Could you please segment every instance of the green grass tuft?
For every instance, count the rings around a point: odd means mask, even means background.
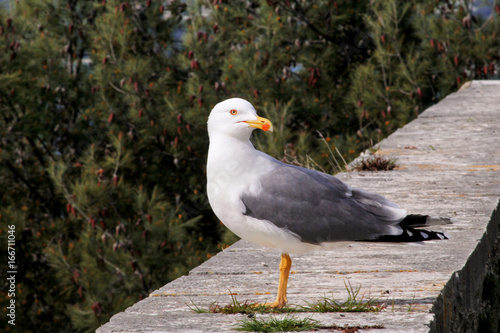
[[[279,332],[300,331],[304,331],[317,330],[321,327],[318,321],[310,318],[299,319],[295,317],[286,315],[284,318],[271,318],[267,319],[257,318],[253,318],[246,320],[241,321],[235,329],[239,331],[256,332]]]
[[[231,295],[231,303],[227,305],[223,306],[220,305],[216,302],[212,303],[207,309],[202,308],[198,306],[193,303],[193,306],[190,306],[191,310],[197,313],[211,313],[234,314],[243,314],[266,313],[287,313],[301,311],[295,307],[291,306],[286,306],[282,308],[274,308],[267,306],[263,304],[253,303],[248,301],[242,302],[244,303],[239,302],[233,294],[229,294]]]
[[[274,313],[310,312],[379,312],[386,308],[386,303],[380,303],[377,298],[371,298],[365,299],[364,295],[359,296],[361,286],[354,288],[348,281],[345,285],[348,295],[347,301],[339,302],[332,298],[324,297],[312,303],[307,302],[307,306],[286,306],[282,308],[273,308],[262,304],[258,304],[247,301],[242,303],[237,300],[235,296],[231,293],[231,303],[227,305],[222,306],[215,302],[210,305],[208,309],[202,308],[194,304],[190,306],[191,310],[197,313],[211,313],[234,314]]]
[[[329,312],[380,312],[385,308],[385,304],[381,304],[376,298],[370,298],[365,300],[363,294],[360,298],[359,294],[361,286],[354,288],[348,282],[345,286],[348,293],[348,297],[346,301],[342,302],[338,302],[331,298],[324,297],[318,300],[314,303],[308,303],[308,305],[303,307],[304,310],[308,312],[322,312],[320,313]]]
[[[192,305],[187,304],[187,305],[193,312],[201,314],[204,313],[210,313],[209,309],[206,309],[201,307],[197,305],[191,300],[191,303]]]
[[[347,332],[358,332],[359,329],[364,329],[368,330],[373,329],[385,329],[384,325],[365,325],[351,326],[347,325],[341,326],[335,325],[321,325],[320,322],[309,317],[302,319],[287,315],[286,317],[280,319],[271,317],[267,319],[261,318],[253,318],[246,320],[240,321],[235,330],[251,332],[282,332],[305,331],[328,330]]]

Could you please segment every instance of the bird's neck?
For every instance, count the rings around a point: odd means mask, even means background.
[[[210,139],[208,157],[208,166],[212,162],[218,161],[218,164],[231,161],[237,160],[241,160],[240,157],[244,155],[246,160],[253,155],[257,153],[252,143],[248,140],[243,140],[229,136],[224,136],[211,136]]]
[[[208,196],[211,201],[216,197],[221,195],[227,199],[227,196],[234,196],[252,184],[258,183],[259,175],[266,173],[274,168],[273,158],[255,149],[250,141],[221,136],[211,136],[208,155],[207,168],[207,192]]]

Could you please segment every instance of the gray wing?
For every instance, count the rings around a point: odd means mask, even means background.
[[[242,194],[241,199],[246,209],[245,215],[259,219],[269,221],[278,227],[287,229],[300,236],[302,241],[313,244],[319,244],[325,242],[356,240],[371,240],[383,235],[401,234],[402,230],[398,227],[393,227],[404,217],[405,212],[382,196],[357,189],[353,189],[335,177],[323,173],[286,164],[277,161],[277,167],[271,172],[265,175],[260,179],[262,190],[258,195]]]

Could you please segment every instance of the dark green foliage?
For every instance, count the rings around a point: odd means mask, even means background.
[[[71,1],[17,0],[0,9],[0,196],[1,244],[6,244],[6,226],[16,225],[16,255],[18,275],[16,299],[18,322],[10,331],[92,331],[115,314],[209,257],[221,245],[234,240],[213,216],[205,196],[205,164],[208,142],[205,123],[213,104],[234,95],[250,100],[262,115],[272,119],[276,133],[256,136],[256,145],[277,158],[315,166],[331,173],[339,164],[332,163],[332,152],[340,152],[347,161],[378,140],[415,117],[423,109],[458,88],[466,80],[496,76],[499,57],[499,6],[492,7],[490,17],[481,17],[459,1],[293,1],[192,1],[188,6],[180,1],[119,0]],[[0,296],[2,307],[9,300],[3,283]]]
[[[4,30],[0,40],[7,53],[2,53],[0,94],[2,119],[1,180],[4,193],[1,211],[3,224],[16,224],[19,273],[17,301],[18,327],[22,331],[93,331],[117,312],[145,297],[156,288],[185,273],[215,251],[219,239],[217,222],[213,219],[205,201],[203,172],[207,147],[204,116],[199,116],[199,106],[190,111],[189,101],[174,101],[189,71],[185,68],[175,70],[184,57],[176,48],[175,29],[179,29],[184,6],[174,2],[161,10],[158,2],[136,6],[115,1],[74,1],[66,2],[22,1],[12,6],[12,25]],[[6,22],[6,14],[1,14],[0,22]],[[167,19],[161,12],[170,11]]]
[[[469,2],[428,0],[420,1],[377,0],[372,2],[372,9],[366,19],[374,45],[374,52],[368,61],[355,69],[352,73],[352,86],[347,99],[358,115],[360,129],[358,134],[363,140],[376,139],[379,133],[386,135],[410,121],[431,104],[435,103],[457,89],[466,81],[477,79],[487,79],[498,74],[498,67],[500,42],[498,34],[500,27],[499,13],[500,7],[491,2],[487,5],[480,1]],[[473,8],[482,6],[489,11],[489,16],[480,16]]]

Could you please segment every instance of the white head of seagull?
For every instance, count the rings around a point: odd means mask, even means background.
[[[266,131],[272,131],[272,125],[270,121],[257,115],[255,108],[246,100],[239,98],[232,98],[217,104],[213,109],[208,120],[208,130],[210,138],[212,138],[217,135],[224,135],[233,137],[242,140],[248,140],[253,130],[257,128]]]

